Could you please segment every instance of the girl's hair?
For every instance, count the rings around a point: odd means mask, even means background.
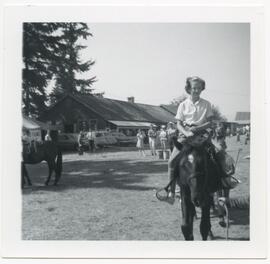
[[[191,82],[199,82],[201,85],[203,91],[205,88],[205,81],[199,77],[194,76],[192,77],[188,77],[186,80],[186,84],[185,89],[188,94],[190,94],[191,86]]]

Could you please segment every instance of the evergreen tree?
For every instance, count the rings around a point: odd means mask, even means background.
[[[91,86],[94,81],[96,81],[96,77],[88,79],[82,79],[78,78],[78,74],[88,71],[95,62],[91,60],[84,62],[81,61],[79,51],[87,47],[77,43],[79,38],[86,39],[92,35],[89,31],[87,24],[83,23],[23,23],[23,79],[22,92],[23,112],[27,115],[39,116],[42,112],[46,110],[49,102],[55,101],[65,93],[89,93],[92,91]],[[49,83],[54,78],[56,84],[51,95],[46,95],[46,89]]]
[[[52,78],[53,74],[51,66],[51,62],[54,61],[57,54],[62,47],[59,37],[53,34],[61,24],[51,23],[24,23],[23,26],[23,77],[22,92],[23,112],[27,115],[31,114],[36,116],[43,112],[47,108],[46,103],[48,100],[45,91],[48,81]]]
[[[52,102],[55,102],[65,94],[67,93],[74,94],[80,93],[81,94],[87,94],[91,93],[93,89],[91,88],[92,84],[96,81],[96,77],[94,77],[87,79],[78,78],[78,74],[88,71],[95,62],[91,60],[86,61],[82,62],[80,58],[80,51],[86,48],[86,46],[79,44],[78,40],[82,38],[85,39],[92,35],[89,31],[87,24],[83,23],[65,23],[61,29],[61,43],[66,47],[60,51],[60,56],[55,62],[55,85],[52,92],[51,96]]]

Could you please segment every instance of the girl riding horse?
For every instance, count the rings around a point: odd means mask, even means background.
[[[199,97],[201,93],[205,88],[205,81],[198,77],[188,77],[186,83],[185,90],[190,96],[179,105],[176,116],[175,117],[177,121],[177,127],[179,132],[178,141],[181,145],[189,138],[202,131],[212,127],[213,112],[210,102]],[[181,156],[181,152],[178,148],[174,147],[170,158],[168,164],[168,170],[169,182],[171,182],[168,196],[174,200],[175,194],[176,181],[175,178],[175,168]]]

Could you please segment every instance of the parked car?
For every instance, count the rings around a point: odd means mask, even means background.
[[[70,134],[62,133],[58,135],[58,144],[62,149],[67,150],[77,150],[78,146],[78,142],[77,138],[74,134]]]
[[[58,136],[58,145],[64,150],[77,150],[78,148],[78,133],[60,133]],[[88,139],[86,138],[86,134],[85,134],[82,140],[83,147],[84,149],[88,149],[89,148]]]
[[[96,146],[104,146],[113,145],[117,144],[117,142],[116,138],[112,136],[109,132],[105,131],[96,131],[98,132],[93,132],[91,133],[95,133],[95,142]]]
[[[136,144],[137,140],[138,139],[134,136],[126,136],[124,133],[120,132],[111,132],[111,135],[115,137],[118,143],[118,144],[123,145],[129,145],[133,144],[132,145]]]

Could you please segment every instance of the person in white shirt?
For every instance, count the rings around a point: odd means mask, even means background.
[[[94,133],[90,128],[89,131],[86,136],[87,136],[87,137],[89,144],[89,149],[92,154],[95,150],[95,137],[96,139],[95,135],[95,131]]]
[[[50,134],[50,130],[47,130],[47,132],[45,136],[45,141],[52,141]]]
[[[156,126],[153,124],[151,124],[151,126],[149,130],[148,131],[149,145],[152,156],[155,156],[156,154],[156,141],[157,135]]]
[[[159,138],[161,143],[161,147],[163,151],[165,151],[167,146],[167,133],[165,129],[166,127],[167,126],[163,125],[161,126],[161,130],[159,134]]]
[[[201,92],[205,89],[205,81],[198,77],[189,77],[186,81],[185,91],[189,94],[188,98],[181,103],[178,108],[177,113],[175,117],[177,121],[177,127],[179,134],[177,141],[180,143],[184,143],[188,138],[194,136],[195,134],[212,126],[213,113],[211,104],[206,100],[200,97]],[[174,198],[175,194],[176,181],[174,173],[177,162],[178,162],[181,151],[174,147],[170,158],[168,164],[168,171],[169,181],[171,182],[169,191],[168,196]]]
[[[25,151],[28,155],[31,151],[31,140],[32,142],[29,131],[25,129],[23,129],[22,135],[23,151],[24,153]]]
[[[140,154],[144,156],[145,157],[146,155],[144,149],[144,140],[145,136],[144,132],[140,129],[139,128],[137,135],[136,134],[137,139],[137,143],[136,146],[138,149]]]

